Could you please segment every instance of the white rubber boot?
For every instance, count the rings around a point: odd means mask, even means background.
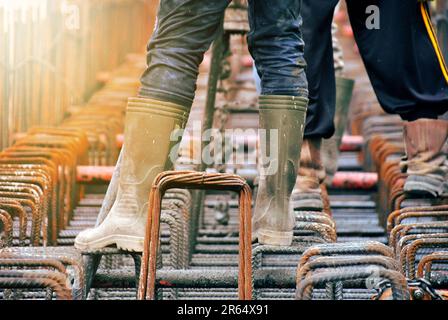
[[[155,178],[158,174],[170,167],[172,163],[168,156],[176,142],[170,142],[170,136],[174,130],[184,128],[188,117],[188,108],[171,103],[144,98],[131,98],[128,103],[122,164],[120,174],[117,197],[108,215],[102,223],[96,228],[85,230],[78,235],[75,240],[75,248],[82,250],[100,249],[115,244],[119,249],[138,252],[143,251],[143,246],[148,209],[148,204],[150,189]]]

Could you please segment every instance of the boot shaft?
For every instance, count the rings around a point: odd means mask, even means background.
[[[400,164],[402,171],[408,173],[404,186],[404,191],[409,194],[420,196],[425,196],[438,197],[448,192],[448,164],[447,155],[448,121],[442,120],[421,119],[413,122],[404,123],[404,140],[406,152],[406,156]]]
[[[254,234],[258,237],[258,241],[262,244],[275,245],[290,245],[293,237],[292,231],[295,223],[294,215],[290,207],[290,198],[298,171],[301,147],[305,123],[306,111],[308,100],[302,97],[286,96],[261,96],[259,101],[260,117],[260,129],[266,130],[268,135],[271,130],[275,130],[278,136],[275,146],[278,150],[269,150],[270,143],[260,136],[262,164],[266,166],[267,154],[273,159],[275,170],[261,170],[260,179],[253,219]]]
[[[404,140],[408,159],[411,160],[415,158],[422,153],[427,154],[430,156],[436,156],[443,151],[442,150],[448,139],[448,121],[444,120],[421,119],[413,122],[406,122],[404,125]]]
[[[404,140],[407,160],[402,162],[402,166],[409,173],[425,174],[439,171],[447,157],[445,148],[448,138],[448,121],[443,120],[422,119],[412,122],[406,122],[404,125]]]
[[[120,180],[120,184],[139,184],[143,183],[148,184],[147,179],[152,180],[148,183],[151,184],[155,172],[159,173],[167,168],[167,163],[171,163],[169,156],[176,141],[171,141],[171,136],[174,131],[178,129],[183,129],[188,119],[188,109],[181,106],[156,100],[145,98],[130,98],[128,104],[126,116],[124,149]]]
[[[323,165],[321,157],[321,150],[322,138],[310,138],[303,141],[300,160],[300,166],[298,180],[299,178],[299,189],[319,189],[321,184],[325,179],[326,174]]]
[[[268,187],[274,188],[282,193],[290,193],[295,183],[295,177],[298,171],[298,161],[300,157],[300,145],[302,144],[307,104],[307,100],[299,97],[277,96],[261,96],[259,104],[260,114],[260,128],[266,130],[268,135],[272,130],[276,130],[278,138],[276,145],[277,149],[275,153],[269,147],[270,143],[261,138],[262,150],[262,157],[268,155],[272,156],[274,154],[274,170],[267,172],[266,177],[268,183]],[[263,159],[263,163],[266,164],[266,159]]]

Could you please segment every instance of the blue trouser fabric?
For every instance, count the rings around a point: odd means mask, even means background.
[[[226,0],[161,0],[157,18],[156,28],[148,45],[147,61],[148,66],[141,79],[140,95],[172,102],[187,106],[191,105],[195,92],[199,66],[205,53],[217,35],[224,16],[224,12],[230,2]],[[251,30],[248,36],[249,49],[256,63],[257,69],[260,76],[263,95],[282,95],[307,96],[307,84],[305,72],[304,47],[301,32],[301,0],[249,0],[249,17]]]

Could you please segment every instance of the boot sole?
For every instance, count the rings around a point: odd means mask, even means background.
[[[443,191],[443,187],[441,186],[434,186],[434,184],[422,182],[423,181],[414,182],[416,181],[406,181],[404,187],[404,191],[409,194],[417,196],[428,196],[434,198],[436,198],[442,195]]]
[[[320,211],[324,209],[323,201],[320,199],[308,199],[306,200],[293,200],[293,204],[294,210],[310,210],[314,211],[316,210]]]
[[[258,241],[259,243],[264,245],[281,246],[291,246],[291,245],[293,241],[293,232],[283,232],[260,229],[257,233]]]
[[[76,240],[74,245],[76,249],[83,251],[103,249],[104,248],[112,245],[116,245],[118,249],[126,251],[137,252],[143,252],[144,238],[140,237],[124,235],[114,235],[112,236],[104,237],[95,241],[84,243],[80,242]]]

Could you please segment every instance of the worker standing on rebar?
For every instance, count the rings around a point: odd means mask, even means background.
[[[147,60],[148,66],[142,77],[139,97],[129,99],[125,128],[125,138],[117,197],[106,219],[96,228],[83,231],[76,237],[75,246],[80,249],[96,249],[115,244],[123,250],[142,251],[148,210],[147,203],[151,185],[157,174],[171,167],[168,155],[173,144],[169,137],[172,131],[185,126],[194,96],[199,66],[207,49],[216,36],[230,0],[161,0],[157,18],[156,28],[148,46]],[[289,210],[289,198],[295,182],[300,154],[308,96],[305,72],[304,47],[301,32],[301,0],[249,0],[249,17],[251,30],[248,36],[249,48],[261,77],[260,116],[260,128],[277,131],[279,139],[276,166],[265,171],[261,174],[254,219],[254,233],[261,243],[276,245],[290,245],[293,237],[294,217]],[[263,155],[269,154],[266,143],[262,143]]]
[[[404,172],[408,174],[404,189],[408,193],[437,197],[448,192],[448,168],[447,153],[443,149],[448,137],[448,122],[437,117],[448,111],[448,70],[433,30],[426,1],[412,0],[388,0],[384,1],[348,0],[346,2],[355,39],[380,105],[387,113],[400,115],[404,122],[404,139],[407,157],[401,163]],[[309,209],[310,203],[320,208],[323,207],[322,194],[319,187],[325,177],[325,171],[322,165],[320,148],[322,139],[331,137],[335,130],[333,122],[335,111],[335,78],[331,32],[334,10],[340,0],[304,0],[301,13],[304,19],[303,30],[304,40],[306,44],[305,57],[308,63],[307,74],[309,85],[309,104],[297,187],[298,193],[293,195],[295,208],[299,209],[303,207]]]

